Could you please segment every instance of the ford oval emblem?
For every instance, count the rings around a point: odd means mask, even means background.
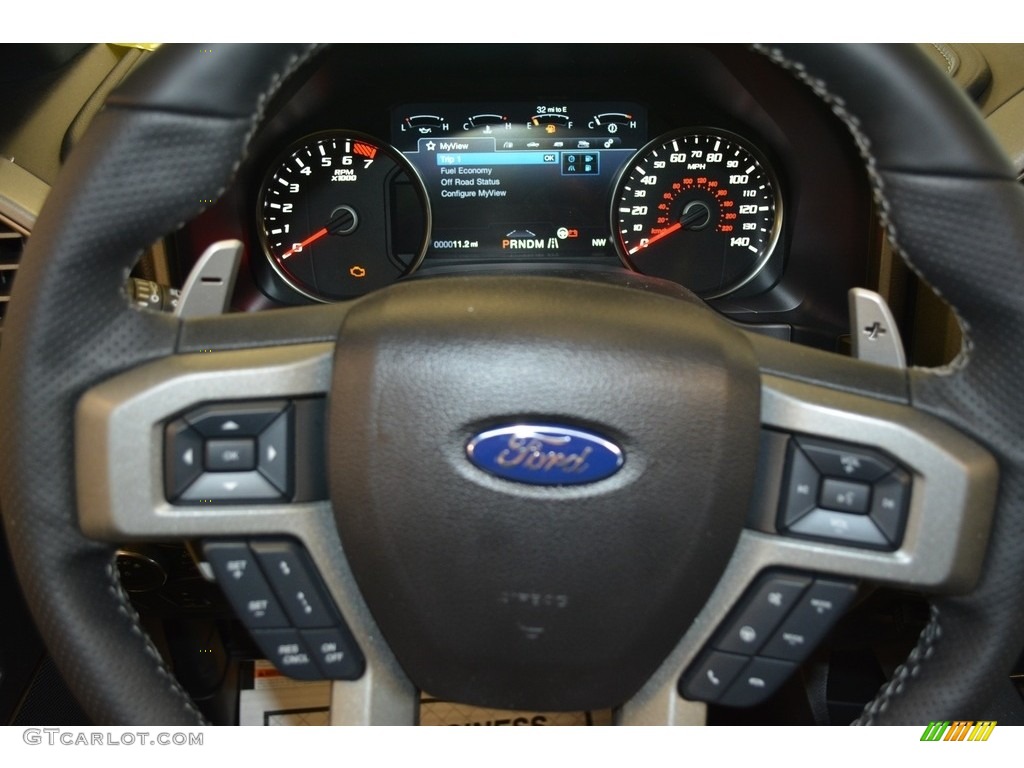
[[[624,455],[619,447],[603,437],[580,429],[550,424],[516,424],[489,430],[475,435],[465,447],[470,461],[482,470],[509,480],[536,485],[575,485],[595,482],[613,475],[624,464]]]

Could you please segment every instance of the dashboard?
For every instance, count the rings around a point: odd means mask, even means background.
[[[617,273],[670,282],[694,292],[732,320],[771,335],[827,349],[840,349],[847,330],[846,293],[851,286],[877,283],[879,240],[863,166],[842,123],[805,88],[749,50],[732,46],[711,47],[495,45],[472,72],[448,45],[374,46],[343,46],[317,59],[295,86],[267,107],[269,115],[228,193],[174,238],[180,280],[209,243],[229,236],[245,243],[246,261],[237,284],[234,309],[252,311],[302,303],[351,300],[396,281],[474,272]]]
[[[210,243],[235,238],[244,244],[243,261],[231,303],[234,312],[261,312],[269,320],[276,308],[322,302],[348,302],[400,281],[437,280],[464,274],[560,274],[624,282],[643,290],[690,291],[742,327],[818,348],[843,351],[848,329],[846,290],[861,284],[884,292],[892,305],[900,290],[882,240],[862,162],[843,123],[805,87],[759,55],[739,46],[598,46],[501,45],[476,48],[479,65],[467,69],[464,50],[443,45],[337,47],[312,61],[266,109],[250,148],[227,190],[210,190],[207,209],[146,257],[170,274],[151,276],[164,287],[179,286]],[[169,655],[175,656],[193,695],[215,685],[207,655],[198,656],[191,627],[179,633],[176,621],[206,628],[230,614],[217,589],[200,578],[192,559],[178,543],[141,544],[121,550],[122,579],[146,619],[168,620]],[[922,604],[911,603],[907,625],[877,641],[905,652],[928,617]],[[851,655],[836,665],[873,690],[872,663]],[[225,631],[230,655],[255,654],[250,641]],[[884,594],[857,617],[883,615],[888,626],[890,595]],[[905,306],[897,318],[928,326],[919,306]],[[158,565],[159,585],[149,580],[146,563]],[[774,710],[754,712],[750,721],[777,716]]]

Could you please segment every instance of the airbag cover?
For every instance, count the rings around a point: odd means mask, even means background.
[[[716,584],[738,539],[752,483],[759,423],[759,375],[746,337],[697,302],[647,294],[630,288],[557,278],[500,276],[425,280],[398,284],[354,304],[339,335],[330,405],[329,444],[330,490],[342,541],[359,586],[386,640],[416,686],[438,697],[485,706],[555,710],[590,709],[620,705],[643,684],[682,636]],[[516,423],[562,425],[600,436],[621,449],[625,460],[615,473],[585,484],[541,486],[493,475],[470,462],[466,447],[480,433]]]

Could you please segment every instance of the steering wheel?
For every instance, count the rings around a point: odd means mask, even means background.
[[[771,569],[898,586],[929,594],[931,617],[911,655],[858,719],[862,723],[918,723],[939,719],[1023,719],[1008,676],[1024,642],[1019,590],[1024,581],[1023,299],[1018,253],[1024,238],[1024,191],[970,103],[912,46],[795,46],[758,48],[769,66],[784,66],[828,103],[859,145],[893,247],[955,307],[967,340],[955,363],[938,371],[885,368],[750,335],[728,324],[693,297],[650,281],[501,275],[406,281],[347,304],[183,321],[130,307],[123,294],[124,277],[143,249],[197,214],[224,189],[280,85],[320,54],[318,47],[226,45],[201,53],[190,47],[163,47],[112,95],[63,169],[24,255],[0,353],[0,406],[10,451],[0,466],[0,499],[15,566],[42,635],[73,692],[96,723],[197,724],[203,719],[143,631],[113,567],[114,541],[152,539],[298,542],[347,623],[366,663],[362,675],[332,684],[333,723],[413,723],[420,689],[469,703],[540,709],[617,707],[621,723],[703,723],[706,706],[680,697],[678,682],[758,575]],[[296,439],[324,443],[328,497],[240,505],[167,502],[163,484],[166,424],[202,404],[325,402],[325,420],[295,418]],[[784,448],[795,436],[862,448],[900,464],[912,484],[902,537],[888,548],[780,533],[774,510],[786,478]],[[587,484],[539,486],[492,476],[467,461],[466,442],[490,429],[523,421],[572,426],[612,442],[627,457],[618,472]]]

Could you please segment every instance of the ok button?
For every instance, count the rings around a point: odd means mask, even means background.
[[[238,439],[208,439],[205,444],[205,469],[209,471],[241,471],[256,469],[255,438],[240,438]]]

